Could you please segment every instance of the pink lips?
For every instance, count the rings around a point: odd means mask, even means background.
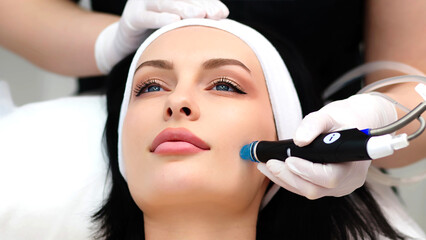
[[[150,151],[159,154],[190,154],[208,150],[211,148],[202,140],[196,136],[188,130],[184,128],[167,128],[158,134],[151,144]]]

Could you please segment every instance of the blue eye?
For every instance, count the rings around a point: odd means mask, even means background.
[[[159,80],[155,79],[150,79],[146,81],[139,84],[135,87],[134,92],[136,96],[141,96],[139,95],[152,92],[156,92],[165,91],[165,89],[160,85],[162,85]]]
[[[164,89],[157,85],[150,85],[152,86],[145,87],[144,91],[143,91],[144,93],[148,92],[163,91],[164,91]]]
[[[229,79],[225,77],[221,77],[221,78],[216,80],[212,83],[213,87],[211,88],[212,90],[230,92],[234,92],[240,94],[246,94],[241,88],[239,85]]]
[[[232,87],[224,84],[220,84],[216,85],[213,89],[219,91],[229,91],[233,92],[237,91]]]

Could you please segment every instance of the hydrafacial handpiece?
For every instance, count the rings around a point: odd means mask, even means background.
[[[317,163],[334,163],[363,160],[368,160],[380,158],[392,155],[394,151],[409,146],[409,141],[420,135],[425,130],[425,120],[419,116],[426,110],[426,89],[425,85],[419,85],[416,89],[425,100],[403,117],[395,122],[381,128],[359,130],[355,128],[351,129],[322,134],[312,141],[309,145],[302,147],[295,145],[292,139],[277,141],[255,141],[247,145],[243,146],[240,152],[240,157],[246,160],[250,160],[254,162],[266,162],[271,159],[273,159],[285,161],[286,158],[292,156],[299,157]],[[415,119],[419,119],[421,125],[417,131],[409,136],[402,134],[394,136],[389,134],[403,127]]]
[[[320,135],[308,145],[303,147],[299,147],[294,144],[293,140],[269,141],[256,141],[244,146],[240,152],[240,157],[246,160],[250,160],[254,162],[265,162],[271,159],[275,159],[285,161],[286,158],[292,156],[303,158],[316,163],[335,163],[351,161],[366,160],[379,158],[391,155],[396,150],[408,146],[407,134],[402,134],[394,137],[389,134],[381,136],[372,136],[363,131],[356,129],[349,129]]]

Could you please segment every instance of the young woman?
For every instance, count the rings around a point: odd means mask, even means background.
[[[106,126],[106,139],[112,177],[112,187],[108,200],[94,218],[100,223],[99,237],[107,239],[383,239],[403,239],[402,235],[390,226],[366,187],[362,187],[351,194],[342,198],[327,197],[316,200],[309,200],[281,188],[270,201],[265,201],[266,207],[261,207],[262,200],[269,190],[271,182],[257,170],[255,164],[242,160],[238,154],[242,146],[254,140],[270,140],[290,138],[302,117],[299,101],[289,73],[278,53],[266,39],[254,30],[233,21],[188,20],[167,26],[157,31],[142,44],[131,63],[126,85],[123,70],[127,72],[131,58],[126,59],[115,67],[110,76],[111,84],[108,94],[108,120]],[[300,93],[307,93],[299,79],[297,58],[285,59]],[[304,102],[305,109],[316,108]]]

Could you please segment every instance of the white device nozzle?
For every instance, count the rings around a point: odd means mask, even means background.
[[[407,137],[407,134],[402,134],[395,136],[390,135],[390,134],[380,136],[372,137],[368,140],[367,145],[367,152],[371,159],[375,159],[385,157],[393,154],[394,150],[396,150],[407,147],[409,144]]]
[[[409,144],[407,136],[408,135],[404,133],[393,137],[391,141],[391,144],[394,150],[398,150],[407,147]]]

